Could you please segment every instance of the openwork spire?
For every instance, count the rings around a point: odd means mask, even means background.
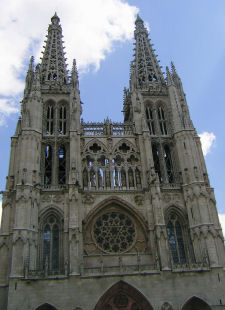
[[[147,88],[153,83],[158,83],[165,84],[165,81],[157,59],[149,39],[148,38],[148,32],[144,25],[143,21],[138,14],[135,24],[136,26],[134,34],[135,36],[135,57],[134,61],[132,65],[132,75],[135,75],[130,79],[135,83],[135,87],[143,89]]]
[[[51,19],[51,23],[48,28],[47,40],[45,41],[46,45],[44,50],[43,55],[41,66],[41,77],[43,83],[48,82],[56,81],[60,83],[66,84],[68,78],[66,66],[66,60],[65,56],[62,38],[62,29],[60,23],[59,25],[60,20],[56,13]]]

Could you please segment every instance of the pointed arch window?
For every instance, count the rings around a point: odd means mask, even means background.
[[[51,105],[47,107],[47,117],[46,130],[46,134],[49,135],[53,135],[54,129],[54,112],[53,105],[52,107]]]
[[[167,231],[169,244],[173,263],[178,264],[184,264],[187,262],[185,249],[184,238],[184,234],[181,223],[178,217],[175,213],[171,213],[169,217],[169,220],[167,224]]]
[[[60,146],[59,150],[58,151],[58,184],[65,184],[66,182],[66,151],[65,146]]]
[[[162,135],[167,135],[167,128],[166,124],[165,113],[162,107],[158,107],[158,117],[160,129]]]
[[[160,160],[158,146],[155,144],[152,145],[152,150],[154,165],[155,171],[158,175],[160,183],[164,182],[163,181],[162,174],[160,166]]]
[[[58,219],[55,215],[52,215],[48,216],[45,222],[44,222],[42,234],[42,259],[43,269],[50,271],[50,273],[55,271],[59,271],[60,265],[60,244],[61,240],[60,231],[60,224]]]
[[[173,183],[174,181],[174,177],[172,161],[170,149],[168,145],[165,145],[164,148],[164,157],[166,166],[168,181],[169,183]]]
[[[46,185],[50,185],[52,182],[52,147],[50,145],[46,145],[45,150],[45,162],[44,179],[44,184]]]
[[[59,110],[59,134],[64,135],[66,134],[66,108],[65,106],[61,106]]]
[[[151,135],[155,135],[155,128],[154,124],[153,111],[151,107],[147,106],[146,109],[146,114],[147,122],[149,129]]]

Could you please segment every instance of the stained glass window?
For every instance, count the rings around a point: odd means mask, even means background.
[[[172,258],[174,263],[177,264],[182,264],[186,263],[186,258],[185,247],[184,243],[182,227],[178,219],[176,214],[172,213],[170,216],[169,221],[167,225],[167,231],[170,249]]]

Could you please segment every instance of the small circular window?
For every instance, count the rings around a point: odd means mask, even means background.
[[[94,224],[93,229],[93,236],[95,240],[98,247],[102,250],[109,253],[120,253],[125,251],[129,249],[133,244],[135,239],[136,233],[135,226],[130,217],[123,213],[112,211],[102,215],[98,217]]]

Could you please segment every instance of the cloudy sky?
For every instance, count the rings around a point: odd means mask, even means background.
[[[122,107],[123,87],[129,85],[129,67],[133,52],[133,38],[134,22],[137,12],[141,16],[150,32],[150,36],[165,72],[165,66],[173,61],[182,80],[194,125],[201,137],[207,166],[211,182],[211,186],[215,188],[218,209],[225,234],[225,173],[224,155],[225,151],[225,95],[224,88],[225,78],[224,74],[225,62],[225,4],[224,0],[213,1],[209,0],[174,0],[170,1],[164,0],[63,0],[32,0],[1,0],[0,39],[1,44],[0,55],[0,126],[1,144],[0,161],[1,165],[0,182],[0,190],[4,189],[8,165],[10,145],[10,137],[14,132],[19,114],[25,76],[30,56],[33,55],[37,64],[39,61],[49,22],[55,10],[61,19],[67,56],[68,69],[72,68],[72,58],[76,58],[79,70],[81,98],[83,104],[83,118],[87,121],[95,120],[101,121],[108,116],[115,121],[122,121]]]

